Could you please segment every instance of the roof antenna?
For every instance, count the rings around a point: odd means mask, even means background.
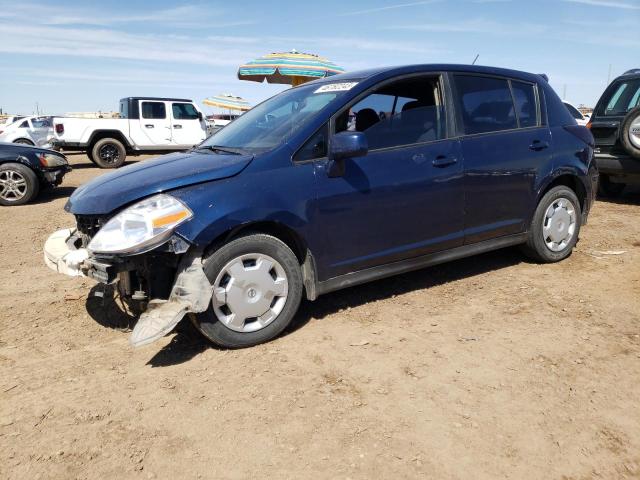
[[[479,54],[477,54],[472,63],[472,65],[476,65],[475,64],[479,57]]]

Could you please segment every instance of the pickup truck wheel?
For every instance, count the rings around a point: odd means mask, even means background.
[[[117,168],[124,164],[126,157],[126,150],[121,142],[112,138],[103,138],[95,143],[91,150],[91,156],[93,161],[101,168]]]
[[[213,287],[212,302],[207,311],[190,316],[195,326],[204,336],[217,345],[226,348],[243,348],[266,342],[276,337],[289,325],[298,309],[301,300],[303,287],[301,269],[297,258],[288,246],[275,237],[262,234],[252,234],[235,239],[218,249],[204,260],[203,269]]]
[[[608,175],[600,174],[599,178],[598,187],[598,192],[600,196],[614,198],[620,196],[625,188],[626,184],[622,183],[612,182]]]
[[[620,132],[620,139],[623,147],[627,152],[628,154],[637,159],[640,159],[640,107],[636,107],[629,111],[628,113],[621,123]]]
[[[40,185],[37,176],[30,168],[18,163],[7,163],[0,166],[0,205],[8,206],[15,205],[21,205],[27,203],[37,195]]]
[[[550,263],[562,260],[570,255],[578,239],[581,223],[581,212],[579,200],[574,192],[568,187],[561,185],[550,189],[541,199],[536,209],[530,226],[528,239],[523,248],[525,254],[536,261],[544,263]]]

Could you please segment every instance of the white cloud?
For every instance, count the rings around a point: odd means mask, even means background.
[[[170,35],[147,35],[127,33],[108,29],[65,28],[39,25],[19,25],[0,22],[0,34],[4,39],[0,44],[0,52],[19,54],[59,55],[83,57],[112,58],[176,63],[186,63],[216,66],[237,65],[239,58],[243,58],[251,53],[228,43],[223,49],[207,43],[198,38]]]
[[[604,7],[610,8],[627,9],[633,9],[640,10],[640,3],[629,0],[626,1],[622,0],[563,0],[563,1],[572,3],[576,3],[586,5]]]
[[[9,2],[0,1],[0,17],[8,18],[23,19],[37,22],[44,25],[60,25],[109,26],[125,24],[140,23],[168,24],[173,28],[208,27],[220,28],[224,27],[246,25],[256,23],[251,20],[235,20],[236,12],[229,10],[204,8],[200,5],[182,5],[177,7],[157,10],[149,9],[142,13],[135,13],[119,14],[99,8],[74,6],[73,8],[57,5],[53,6],[48,4],[27,2]]]
[[[456,33],[489,34],[498,36],[515,35],[530,35],[541,34],[548,30],[548,26],[539,24],[521,23],[516,26],[512,26],[499,22],[482,18],[474,18],[476,19],[462,20],[448,23],[442,22],[399,25],[393,25],[386,28],[392,30],[418,31]]]
[[[337,16],[347,16],[358,15],[381,12],[384,11],[420,6],[431,4],[443,0],[425,0],[423,1],[415,2],[399,4],[383,6],[384,7],[376,7],[355,11],[346,12],[341,14],[337,14]]]

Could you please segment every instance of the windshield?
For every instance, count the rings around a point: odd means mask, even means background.
[[[620,82],[613,91],[608,103],[604,107],[604,112],[599,112],[607,116],[618,116],[625,115],[628,111],[637,106],[640,106],[640,78],[636,79]]]
[[[217,146],[259,152],[271,150],[287,140],[312,117],[338,96],[343,94],[345,90],[333,91],[325,91],[317,84],[304,87],[297,87],[286,91],[273,97],[245,113],[202,143],[199,148]]]

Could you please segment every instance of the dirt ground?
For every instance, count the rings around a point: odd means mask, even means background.
[[[186,322],[162,341],[134,351],[128,344],[128,331],[135,320],[126,316],[109,297],[99,298],[91,280],[66,278],[45,268],[41,248],[50,232],[74,224],[62,207],[75,187],[102,173],[83,156],[71,156],[75,169],[65,180],[64,185],[27,206],[0,209],[0,247],[0,479],[288,478],[581,479],[640,478],[640,190],[632,191],[615,203],[598,201],[573,256],[557,265],[539,265],[528,262],[513,248],[334,293],[303,305],[296,324],[286,335],[264,346],[230,352],[210,347]]]

